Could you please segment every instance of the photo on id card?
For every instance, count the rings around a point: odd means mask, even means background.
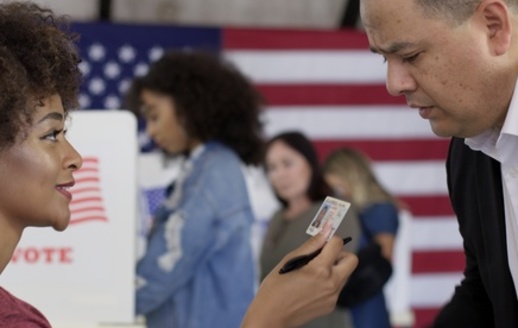
[[[306,231],[307,234],[313,236],[320,232],[326,224],[331,224],[331,232],[328,237],[328,241],[332,237],[342,221],[351,205],[350,203],[333,197],[326,197]]]

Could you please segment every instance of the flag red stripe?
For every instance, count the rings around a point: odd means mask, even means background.
[[[71,209],[72,215],[79,213],[90,211],[100,211],[104,212],[104,208],[101,206],[92,206],[88,207],[79,209]]]
[[[427,273],[463,272],[465,267],[465,256],[463,250],[453,250],[449,251],[412,251],[412,274]]]
[[[98,159],[95,157],[83,157],[83,166],[85,165],[94,164],[98,164]]]
[[[78,219],[73,219],[68,223],[70,224],[83,223],[89,221],[107,221],[107,218],[103,216],[87,216],[89,217],[85,217]]]
[[[434,321],[440,310],[438,307],[422,308],[417,307],[412,309],[414,313],[415,318],[415,322],[413,326],[413,328],[430,328],[432,325]]]
[[[262,51],[267,50],[338,50],[342,49],[349,50],[360,49],[362,50],[369,49],[368,41],[364,34],[356,31],[340,30],[336,31],[322,30],[308,30],[252,29],[241,28],[237,29],[230,28],[222,29],[222,46],[226,51],[239,49],[242,50],[248,50],[257,49]]]
[[[398,197],[404,204],[408,206],[412,214],[414,219],[419,219],[419,217],[454,216],[455,215],[453,210],[448,195],[435,195],[419,196],[399,195]]]
[[[366,140],[344,139],[317,139],[313,140],[315,146],[319,157],[322,161],[330,152],[341,147],[353,147],[362,151],[374,161],[385,161],[442,160],[446,158],[449,145],[449,139],[443,139],[432,139],[372,139]]]
[[[85,172],[92,173],[90,172],[98,173],[99,171],[97,167],[83,167],[77,171],[76,174],[79,173],[79,174]]]
[[[267,104],[271,106],[282,105],[362,105],[405,105],[406,101],[404,97],[393,97],[388,93],[384,84],[367,84],[363,85],[353,84],[256,84],[255,86],[264,98]],[[390,110],[389,106],[386,108]]]

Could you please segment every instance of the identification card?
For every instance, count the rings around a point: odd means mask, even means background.
[[[307,234],[313,236],[320,232],[326,225],[331,225],[331,231],[328,237],[328,240],[334,235],[336,231],[346,214],[351,205],[350,203],[339,199],[328,196],[326,197],[306,231]]]

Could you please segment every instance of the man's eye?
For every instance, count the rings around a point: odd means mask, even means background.
[[[409,63],[411,63],[415,61],[419,55],[419,53],[409,56],[405,57],[403,57],[403,61]]]

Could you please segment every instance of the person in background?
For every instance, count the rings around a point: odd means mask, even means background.
[[[32,3],[2,2],[0,6],[0,181],[2,185],[0,189],[0,273],[6,267],[26,227],[52,227],[58,231],[65,230],[70,220],[69,204],[72,197],[68,189],[74,185],[73,173],[83,165],[81,157],[65,138],[65,124],[69,110],[78,106],[77,97],[81,80],[81,73],[77,66],[80,59],[74,43],[75,37],[66,31],[66,21],[53,15],[51,11]],[[31,327],[50,328],[51,326],[45,317],[35,308],[0,288],[0,327]]]
[[[337,196],[350,199],[358,208],[362,229],[362,235],[360,241],[360,249],[372,242],[378,243],[381,247],[381,253],[387,260],[392,261],[395,241],[399,219],[399,203],[380,183],[375,175],[368,158],[358,151],[350,148],[343,148],[334,151],[327,157],[323,164],[323,170],[325,179],[332,188]],[[381,290],[377,295],[352,307],[351,311],[355,328],[390,328],[390,320],[383,293]]]
[[[172,184],[161,207],[157,212],[148,238],[147,249],[137,265],[138,285],[136,295],[136,314],[145,315],[148,327],[237,327],[254,295],[255,271],[250,241],[253,215],[242,171],[242,165],[260,163],[263,146],[260,120],[261,98],[246,78],[231,65],[215,55],[201,52],[169,52],[151,66],[147,75],[135,79],[128,95],[130,109],[145,119],[147,133],[160,148],[168,154],[183,157],[179,176]]]
[[[387,89],[392,96],[404,96],[409,106],[417,109],[421,118],[429,120],[433,133],[442,137],[452,137],[446,165],[450,199],[459,223],[466,259],[464,277],[451,298],[437,317],[434,327],[518,327],[518,155],[518,111],[517,92],[518,64],[518,0],[396,0],[392,1],[374,0],[360,0],[360,13],[372,50],[383,56],[387,64]]]
[[[302,133],[294,131],[279,134],[268,141],[265,154],[265,166],[268,178],[282,206],[274,215],[270,222],[265,238],[260,256],[261,278],[265,277],[285,255],[303,243],[308,237],[306,232],[326,196],[332,195],[332,191],[325,182],[321,173],[316,153],[312,144]],[[359,223],[354,208],[350,208],[339,228],[335,233],[339,236],[351,236],[353,241],[347,248],[355,252],[360,234]],[[348,312],[343,309],[337,309],[329,315],[308,323],[303,327],[351,327]]]

